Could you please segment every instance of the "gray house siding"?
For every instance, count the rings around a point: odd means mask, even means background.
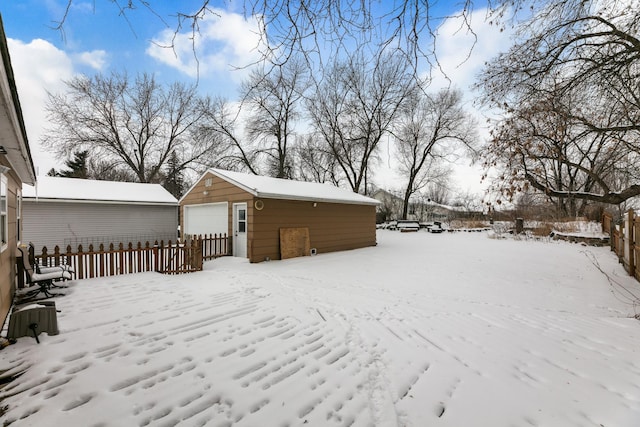
[[[97,247],[101,242],[106,245],[131,242],[161,240],[173,240],[177,239],[178,207],[169,205],[153,205],[36,201],[32,199],[24,199],[22,219],[23,225],[23,243],[32,242],[39,252],[44,245],[51,252],[56,245],[62,249],[69,245],[75,250],[78,244],[82,244],[85,250],[90,243]]]

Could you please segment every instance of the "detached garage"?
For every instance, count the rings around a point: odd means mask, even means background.
[[[22,218],[24,234],[23,242],[33,242],[38,252],[45,245],[50,252],[56,245],[63,249],[70,244],[74,251],[80,243],[86,251],[89,244],[93,244],[96,249],[101,243],[108,247],[109,243],[133,243],[158,240],[177,240],[178,216],[178,200],[159,184],[103,181],[44,176],[38,178],[37,187],[23,186],[23,201]]]
[[[233,256],[245,257],[254,262],[366,247],[376,245],[375,211],[379,201],[331,185],[280,179],[210,168],[180,200],[182,228],[185,235],[224,234],[231,236]]]

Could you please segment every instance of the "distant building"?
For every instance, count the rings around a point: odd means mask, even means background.
[[[234,256],[246,258],[254,262],[359,248],[376,245],[376,233],[375,220],[377,200],[332,185],[273,178],[210,168],[180,200],[182,229],[186,235],[211,234],[226,234],[231,237],[232,252]]]
[[[415,201],[415,196],[409,204],[408,209],[407,219],[421,221],[446,221],[454,214],[460,211],[458,208],[453,207],[436,203],[430,200],[420,201]],[[381,189],[376,189],[371,196],[371,197],[381,202],[376,211],[378,223],[402,219],[403,203],[402,198],[388,191]]]
[[[24,242],[32,242],[38,251],[45,245],[51,253],[56,245],[63,251],[69,244],[74,251],[81,243],[85,251],[91,243],[96,250],[101,243],[107,248],[109,244],[130,243],[176,240],[178,236],[178,200],[159,184],[104,181],[44,176],[38,178],[37,187],[24,186],[23,191],[23,204]]]

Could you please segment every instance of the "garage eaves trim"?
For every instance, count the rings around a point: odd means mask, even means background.
[[[4,149],[6,158],[10,166],[24,184],[34,185],[36,181],[36,174],[31,154],[16,84],[3,23],[0,15],[0,107],[2,111],[0,115],[3,119],[0,128],[2,132],[2,138],[0,144]]]
[[[377,200],[327,183],[308,182],[261,176],[212,168],[207,171],[215,176],[240,188],[258,198],[306,201],[330,203],[336,203],[377,206],[381,203]],[[201,179],[207,174],[205,172]]]

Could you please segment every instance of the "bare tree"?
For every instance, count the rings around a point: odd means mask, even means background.
[[[467,190],[463,190],[457,194],[453,203],[453,206],[457,208],[458,214],[462,214],[468,218],[472,218],[483,212],[483,198],[481,194],[477,194]]]
[[[327,182],[336,185],[341,184],[340,175],[336,159],[327,149],[326,145],[312,134],[299,136],[294,147],[294,158],[296,162],[296,178],[304,181],[324,183]]]
[[[294,138],[295,124],[301,118],[302,101],[307,85],[307,68],[302,62],[293,60],[268,72],[263,68],[252,72],[249,78],[243,85],[245,105],[251,110],[245,126],[247,135],[255,144],[257,152],[266,157],[266,164],[269,175],[279,178],[292,178],[293,171],[292,147]]]
[[[151,74],[142,74],[131,80],[126,73],[113,73],[107,76],[99,74],[93,77],[79,76],[67,81],[67,93],[49,95],[47,110],[51,126],[43,137],[43,144],[61,157],[67,157],[79,150],[88,150],[90,159],[96,159],[112,168],[130,172],[138,182],[159,182],[162,170],[173,151],[181,154],[176,167],[180,170],[195,166],[217,150],[217,141],[197,138],[207,105],[198,95],[194,88],[177,83],[167,87],[160,86]]]
[[[404,191],[402,216],[406,219],[408,212],[410,199],[412,195],[427,185],[431,179],[435,179],[439,173],[436,165],[437,161],[450,153],[453,147],[447,147],[445,144],[460,143],[467,147],[472,147],[476,141],[475,122],[464,110],[462,106],[462,96],[459,91],[446,89],[432,95],[427,94],[417,87],[407,99],[401,110],[394,128],[400,171],[407,180]]]
[[[425,198],[429,201],[437,204],[444,205],[448,205],[451,200],[451,189],[447,183],[448,179],[446,180],[439,179],[437,180],[433,180],[428,183],[424,191]],[[447,178],[446,174],[443,178]]]
[[[337,163],[344,177],[354,192],[366,191],[369,169],[384,134],[388,132],[411,86],[411,75],[407,73],[407,64],[401,56],[382,54],[374,56],[371,60],[365,60],[363,55],[354,55],[348,61],[336,63],[316,89],[308,104],[309,116],[317,134],[324,142]]]
[[[88,168],[91,172],[90,179],[110,181],[115,181],[136,182],[136,177],[132,171],[123,168],[119,168],[116,164],[106,161],[98,159],[89,159],[89,164]]]
[[[480,85],[485,91],[484,101],[490,106],[502,109],[506,114],[496,127],[492,149],[487,164],[493,166],[502,158],[505,175],[501,176],[507,195],[524,188],[524,182],[554,198],[592,201],[617,204],[640,194],[640,177],[634,173],[640,154],[640,82],[638,71],[640,64],[640,5],[633,3],[566,0],[547,3],[520,27],[520,39],[509,51],[492,61],[483,73]]]
[[[240,113],[240,105],[234,107],[230,102],[222,98],[216,98],[209,103],[209,107],[205,112],[207,121],[206,125],[202,127],[202,131],[209,139],[221,141],[224,149],[220,156],[212,163],[213,165],[232,170],[246,170],[254,174],[259,174],[259,164],[258,153],[254,146],[245,141],[241,134],[241,130],[237,129],[238,118]]]
[[[568,93],[559,99],[557,93],[542,93],[515,109],[493,130],[493,137],[484,155],[488,166],[498,167],[502,171],[493,182],[493,188],[511,202],[516,194],[531,187],[542,192],[555,201],[557,215],[561,217],[583,215],[589,200],[603,200],[619,183],[619,168],[628,163],[632,154],[627,149],[625,140],[607,133],[592,132],[579,121],[574,119],[571,112],[586,102],[602,118],[607,116],[612,120],[617,120],[617,111],[606,111],[606,106],[596,107],[596,100],[589,100],[583,96],[574,101],[568,100]]]

